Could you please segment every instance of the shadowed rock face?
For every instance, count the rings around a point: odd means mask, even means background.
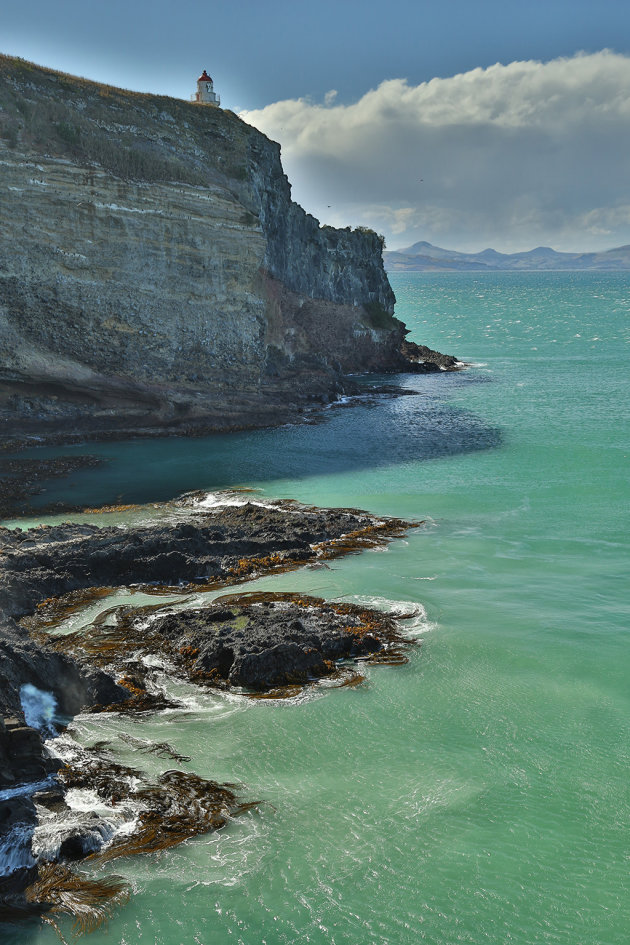
[[[375,233],[326,228],[291,200],[291,189],[280,162],[280,147],[230,112],[162,97],[129,93],[55,73],[18,60],[0,56],[0,155],[3,183],[0,197],[0,416],[5,426],[43,433],[64,426],[103,435],[116,430],[222,429],[273,422],[313,399],[328,399],[344,387],[343,372],[399,370],[406,363],[400,352],[405,327],[392,317],[394,297],[382,265],[382,242]]]

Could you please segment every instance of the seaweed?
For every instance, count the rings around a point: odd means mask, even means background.
[[[269,555],[260,557],[251,556],[238,559],[237,564],[229,567],[228,570],[232,575],[239,577],[249,576],[261,571],[266,571],[277,570],[283,567],[293,567],[297,561],[308,560],[306,559],[289,558],[279,553],[273,553]]]
[[[43,904],[52,915],[66,914],[76,919],[73,930],[79,934],[93,931],[105,923],[111,916],[115,908],[129,900],[129,887],[120,877],[112,876],[96,879],[91,879],[81,875],[64,864],[54,863],[45,863],[39,866],[37,878],[25,889],[25,901],[40,910]],[[55,922],[50,923],[59,931]]]
[[[136,750],[145,753],[153,753],[159,756],[167,756],[173,760],[179,762],[189,762],[191,758],[178,752],[167,742],[146,742],[141,739],[136,738],[126,733],[120,733],[118,737]]]
[[[355,688],[362,684],[366,681],[366,677],[359,673],[351,673],[344,678],[337,684],[336,688]]]
[[[93,752],[101,752],[110,747],[112,743],[111,740],[104,739],[106,740],[100,740],[89,746],[87,750]]]
[[[304,688],[304,684],[294,683],[261,691],[255,691],[248,694],[251,699],[258,700],[271,700],[290,699],[301,693]]]
[[[93,790],[103,799],[115,804],[127,798],[131,791],[131,784],[135,783],[143,777],[143,773],[138,769],[115,762],[100,755],[96,755],[90,758],[83,758],[80,765],[66,765],[58,772],[58,778],[66,788],[87,788]]]
[[[403,665],[409,662],[408,657],[400,650],[392,649],[384,652],[380,652],[372,654],[363,661],[378,665]],[[357,658],[361,661],[361,656]]]
[[[368,548],[382,547],[394,538],[402,537],[408,529],[420,527],[425,524],[425,521],[409,522],[393,519],[381,521],[376,521],[343,535],[338,538],[328,539],[312,546],[319,558],[329,560],[349,554],[357,553]]]
[[[103,755],[87,755],[78,765],[64,767],[58,775],[65,788],[91,788],[105,801],[115,806],[122,802],[131,803],[140,808],[136,825],[132,833],[112,842],[109,846],[89,856],[87,860],[102,862],[116,857],[167,849],[189,838],[224,826],[230,819],[257,807],[259,802],[241,802],[235,792],[236,785],[205,779],[196,774],[173,769],[162,774],[155,783],[147,783],[141,770],[121,764]],[[165,743],[154,744],[121,734],[123,740],[135,746],[139,741],[141,750],[156,750],[161,754],[166,749],[179,759],[188,760]]]
[[[231,787],[204,779],[197,775],[170,769],[161,776],[156,784],[149,785],[133,793],[132,798],[144,805],[132,834],[112,843],[102,851],[91,855],[90,860],[105,862],[118,857],[165,850],[195,836],[223,827],[230,819],[259,806],[259,802],[239,802]]]
[[[62,596],[47,598],[38,603],[35,614],[24,617],[19,622],[33,632],[44,630],[54,627],[70,616],[84,609],[92,603],[105,598],[112,593],[113,587],[91,587],[90,588],[72,591]],[[39,639],[47,640],[47,636]]]

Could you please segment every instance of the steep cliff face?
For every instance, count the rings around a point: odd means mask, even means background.
[[[48,71],[19,60],[0,57],[0,412],[4,429],[44,432],[73,424],[79,432],[233,426],[270,422],[311,398],[326,398],[340,388],[343,372],[398,369],[406,363],[399,351],[405,328],[392,317],[394,298],[382,265],[382,244],[376,233],[325,228],[291,201],[290,186],[282,170],[279,146],[226,110],[166,98],[126,92]]]
[[[319,222],[291,200],[291,187],[282,170],[279,145],[260,134],[254,134],[249,140],[251,203],[260,220],[267,242],[267,249],[263,265],[274,276],[295,292],[311,297],[319,297],[329,301],[358,306],[368,303],[379,306],[389,314],[393,314],[395,298],[381,264],[383,245],[381,237],[369,230],[339,230],[328,226],[320,227]]]

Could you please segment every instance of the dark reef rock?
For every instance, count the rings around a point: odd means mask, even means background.
[[[372,610],[348,604],[329,603],[318,598],[287,594],[261,594],[249,599],[247,595],[234,595],[206,608],[172,613],[153,621],[151,631],[166,638],[178,651],[191,654],[191,676],[218,681],[223,680],[232,685],[261,690],[304,681],[329,674],[335,670],[334,662],[348,657],[367,656],[394,642],[402,642],[393,620]]]
[[[394,619],[374,609],[344,602],[330,602],[311,596],[288,593],[263,592],[227,595],[206,606],[192,610],[173,610],[173,604],[139,607],[121,606],[107,612],[108,620],[95,622],[86,629],[53,637],[48,646],[69,656],[87,668],[97,665],[117,679],[126,693],[126,701],[93,708],[97,711],[142,711],[176,703],[166,702],[158,677],[166,672],[204,686],[217,687],[235,686],[259,691],[306,684],[320,677],[337,673],[339,660],[360,658],[392,663],[406,663],[405,642]]]
[[[436,371],[440,370],[447,371],[452,371],[459,370],[464,366],[455,356],[443,354],[424,345],[419,345],[413,342],[405,340],[401,346],[401,353],[412,365],[416,365],[424,372]]]
[[[42,633],[34,637],[28,629],[43,630],[66,614],[106,594],[109,586],[159,583],[171,588],[218,587],[273,570],[293,568],[318,558],[325,559],[382,543],[406,530],[409,524],[393,519],[378,520],[358,510],[306,508],[289,503],[266,506],[250,503],[201,512],[192,498],[181,504],[181,520],[171,524],[99,528],[95,525],[69,524],[29,529],[0,529],[0,714],[12,720],[0,726],[0,788],[45,777],[55,767],[43,754],[40,733],[24,725],[20,689],[28,683],[55,696],[59,714],[68,718],[88,706],[107,706],[129,700],[131,694],[138,696],[133,667],[124,667],[122,685],[115,681],[108,665],[54,648]],[[234,669],[231,660],[226,678],[253,686],[266,674],[273,676],[272,667],[255,666],[254,650],[238,654]],[[289,649],[294,667],[284,675],[315,674],[321,670],[321,657],[305,657]],[[193,672],[200,676],[218,667],[214,664],[196,666]],[[144,708],[158,704],[147,697]],[[286,647],[295,641],[277,638]],[[20,625],[15,620],[30,614]]]
[[[61,714],[71,716],[87,704],[110,704],[127,695],[98,666],[80,667],[69,656],[33,642],[25,628],[12,620],[38,610],[30,625],[42,627],[58,619],[61,612],[78,607],[107,592],[98,588],[110,586],[159,583],[167,586],[208,585],[219,586],[270,570],[291,568],[320,557],[331,557],[380,543],[404,531],[408,524],[395,520],[379,520],[355,510],[312,509],[291,505],[263,506],[251,503],[207,512],[182,511],[182,520],[173,524],[99,528],[88,524],[65,524],[52,527],[43,526],[25,531],[0,529],[0,554],[3,566],[0,575],[0,713],[21,716],[19,688],[26,683],[54,692]],[[70,593],[71,597],[59,603],[56,598]]]
[[[0,554],[4,563],[0,579],[0,611],[19,617],[33,610],[40,600],[91,587],[152,583],[173,585],[221,580],[290,561],[304,562],[317,556],[312,546],[367,528],[374,530],[374,519],[366,514],[347,510],[305,509],[261,506],[249,503],[239,507],[228,507],[174,524],[131,527],[99,527],[88,524],[66,524],[50,527],[44,526],[26,531],[0,529]]]
[[[41,733],[18,719],[9,717],[0,720],[0,788],[10,788],[14,785],[44,780],[50,772],[57,767],[43,755],[43,746]]]

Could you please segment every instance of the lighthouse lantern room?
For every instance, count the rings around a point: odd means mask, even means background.
[[[208,75],[205,69],[197,81],[197,92],[191,96],[191,101],[202,104],[211,104],[220,105],[220,98],[214,91],[213,82],[212,78]]]

